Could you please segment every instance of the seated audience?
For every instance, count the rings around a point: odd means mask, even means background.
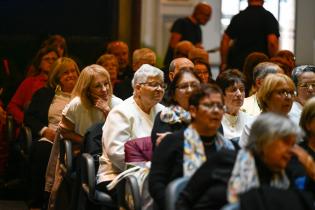
[[[112,41],[107,45],[107,49],[106,53],[115,55],[118,61],[119,66],[118,75],[118,80],[120,81],[124,81],[125,79],[129,79],[131,80],[133,76],[133,72],[130,64],[129,63],[129,48],[127,44],[125,42],[121,41]]]
[[[194,72],[188,69],[184,69],[174,76],[174,80],[170,84],[166,94],[167,102],[168,107],[159,113],[157,115],[155,119],[151,134],[151,138],[154,149],[158,145],[165,135],[181,129],[185,127],[190,123],[191,117],[189,111],[189,105],[188,101],[191,94],[200,84],[200,80]]]
[[[176,203],[176,210],[220,210],[227,202],[226,193],[227,195],[227,184],[232,172],[237,153],[236,151],[225,150],[221,150],[210,156],[207,160],[194,174],[189,180],[186,186],[179,196]]]
[[[232,143],[224,138],[218,131],[224,112],[224,103],[222,91],[217,85],[201,84],[201,87],[195,90],[191,95],[189,99],[189,109],[192,120],[188,127],[165,136],[163,140],[155,150],[153,154],[152,162],[149,177],[149,191],[153,199],[157,209],[165,209],[165,191],[168,184],[175,179],[184,176],[192,176],[197,169],[214,153],[222,149],[234,150],[234,147]]]
[[[244,148],[238,152],[237,158],[228,185],[228,201],[231,203],[235,203],[239,201],[242,194],[254,188],[259,188],[264,186],[268,186],[281,189],[288,189],[294,187],[294,181],[285,170],[292,156],[296,156],[304,167],[310,177],[314,182],[315,176],[315,164],[313,159],[307,152],[297,145],[295,144],[297,138],[300,134],[300,128],[285,116],[274,113],[264,113],[259,116],[253,124],[249,135],[248,142]]]
[[[51,35],[45,40],[43,42],[41,47],[48,47],[46,46],[52,47],[56,49],[57,49],[58,55],[58,57],[64,57],[68,56],[68,53],[66,39],[62,36],[58,34],[54,34],[56,35]]]
[[[21,83],[8,105],[7,109],[9,114],[11,114],[17,125],[21,125],[24,119],[24,112],[28,107],[30,103],[32,96],[37,90],[41,88],[46,84],[51,66],[55,61],[58,57],[57,51],[53,48],[41,48],[38,52],[34,59],[33,64],[36,70],[36,75],[28,77]]]
[[[183,58],[184,57],[180,58],[176,58],[171,61],[169,68],[169,72],[168,77],[170,83],[174,78],[177,73],[183,68],[189,68],[193,69],[194,67],[194,63],[193,65],[192,61],[187,58]]]
[[[259,52],[252,52],[254,53],[250,53],[246,58],[244,62],[244,64],[242,68],[242,71],[245,77],[246,84],[245,89],[245,96],[247,97],[251,95],[252,86],[254,85],[255,81],[253,78],[253,72],[256,65],[260,63],[265,62],[269,60],[268,56],[263,53]]]
[[[282,70],[283,68],[284,74],[285,74],[290,77],[292,73],[293,68],[292,68],[290,63],[284,58],[275,56],[275,57],[270,58],[270,62],[277,64]]]
[[[154,66],[156,65],[156,55],[151,49],[147,48],[139,48],[141,49],[136,49],[133,53],[132,64],[132,68],[133,72],[135,72],[144,64],[148,64]],[[133,92],[133,89],[131,84],[132,78],[131,76],[130,78],[126,79],[123,81],[117,84],[114,89],[114,93],[119,97],[124,100],[131,96]]]
[[[294,95],[294,83],[289,77],[284,74],[280,73],[274,74],[269,74],[264,80],[261,87],[257,93],[257,99],[263,113],[266,112],[271,112],[279,114],[288,117],[288,114],[291,109],[293,101]],[[240,147],[242,148],[246,146],[251,125],[253,121],[249,121],[251,122],[246,123],[242,132],[239,143]]]
[[[102,155],[99,160],[99,169],[97,175],[97,188],[103,191],[107,191],[107,185],[120,173],[124,171],[126,167],[125,160],[124,144],[130,140],[150,136],[154,120],[156,114],[162,110],[164,106],[158,103],[163,99],[165,85],[163,72],[159,69],[148,64],[143,64],[135,73],[132,82],[133,90],[133,96],[127,99],[122,103],[111,111],[108,116],[103,128],[102,143]],[[115,189],[108,192],[112,195],[115,200]],[[150,150],[152,147],[150,144]]]
[[[177,43],[174,49],[174,57],[172,58],[178,58],[183,57],[188,58],[189,53],[194,47],[194,46],[190,41],[184,40],[185,41],[181,41]]]
[[[244,102],[241,108],[242,110],[250,115],[255,116],[259,115],[261,113],[261,109],[258,103],[257,98],[257,93],[259,90],[262,84],[264,79],[268,74],[273,73],[281,73],[283,72],[281,68],[277,65],[273,63],[269,62],[262,62],[257,65],[254,68],[253,74],[253,78],[254,82],[253,87],[255,91],[252,95],[244,99]]]
[[[303,141],[299,145],[308,152],[311,157],[312,155],[313,161],[315,158],[315,126],[314,128],[315,122],[315,98],[311,98],[313,99],[308,100],[303,108],[303,110],[301,114],[300,123],[301,124],[299,124],[306,134]],[[307,180],[305,184],[305,188],[311,190],[315,193],[315,185],[311,186],[312,181],[311,183]]]
[[[109,74],[103,67],[95,64],[93,64],[84,68],[81,73],[75,86],[72,92],[72,99],[65,107],[62,112],[61,122],[59,124],[59,130],[62,137],[72,142],[75,157],[77,155],[82,142],[82,139],[87,129],[93,125],[105,121],[110,110],[123,101],[112,94],[112,87]],[[59,144],[62,139],[60,139],[57,132],[57,136],[54,142],[46,172],[46,176],[45,191],[51,192],[49,203],[50,201],[49,207],[54,206],[57,191],[62,180],[61,172],[58,167]]]
[[[245,125],[251,118],[248,114],[240,110],[240,108],[243,104],[244,99],[245,95],[245,81],[242,73],[235,69],[230,70],[226,70],[222,73],[217,76],[216,83],[219,85],[223,92],[224,100],[226,109],[223,117],[222,122],[224,137],[233,141],[237,143],[239,140],[242,131]]]
[[[25,114],[24,123],[31,128],[33,140],[30,158],[31,188],[31,192],[32,200],[31,198],[30,208],[40,208],[43,206],[44,198],[44,188],[46,167],[49,159],[50,153],[56,134],[57,129],[62,116],[62,111],[66,104],[68,104],[71,98],[71,94],[80,73],[77,64],[70,58],[63,57],[56,60],[51,68],[46,86],[35,92],[32,98],[31,103]]]
[[[96,64],[103,66],[108,72],[109,73],[112,86],[115,87],[115,85],[117,81],[118,73],[118,69],[119,67],[117,58],[114,55],[105,53],[106,54],[101,55],[96,62]]]
[[[202,83],[209,83],[214,82],[212,78],[211,68],[209,63],[201,60],[195,60],[194,63],[194,70],[200,79],[201,79]]]
[[[294,69],[292,73],[292,80],[294,81],[296,93],[296,96],[292,106],[292,108],[289,114],[290,118],[297,124],[298,124],[300,120],[300,116],[304,105],[307,101],[309,99],[315,96],[315,66],[311,65],[303,65],[295,68]]]

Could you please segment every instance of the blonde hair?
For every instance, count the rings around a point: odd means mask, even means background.
[[[305,104],[302,111],[299,124],[304,131],[308,136],[310,132],[308,130],[306,126],[315,118],[315,98],[310,98]]]
[[[72,92],[72,97],[76,97],[76,96],[80,97],[81,101],[81,102],[85,108],[89,108],[94,105],[91,97],[90,94],[90,88],[92,83],[95,78],[99,76],[103,76],[106,78],[110,88],[109,89],[109,104],[111,99],[112,93],[112,85],[110,81],[110,76],[106,69],[103,67],[99,65],[95,64],[88,66],[83,69],[74,88]]]
[[[118,60],[117,60],[116,56],[115,56],[112,54],[106,53],[102,55],[97,59],[96,64],[100,65],[104,67],[104,66],[106,62],[106,61],[111,60],[115,60],[116,64],[117,64],[117,68],[119,68]]]
[[[47,84],[47,86],[53,89],[56,89],[57,86],[60,85],[60,79],[61,75],[69,69],[71,65],[73,65],[79,77],[80,73],[79,69],[76,63],[73,59],[65,57],[61,57],[63,58],[58,58],[53,64],[51,67],[51,71],[49,73]]]
[[[258,91],[257,94],[257,99],[261,109],[262,109],[263,112],[267,111],[268,105],[267,106],[270,97],[274,90],[279,86],[283,84],[284,84],[288,85],[291,90],[294,91],[295,87],[293,82],[291,79],[291,78],[284,74],[280,73],[275,73],[277,74],[268,74],[264,80],[262,85]]]

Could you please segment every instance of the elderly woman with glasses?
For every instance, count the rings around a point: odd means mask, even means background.
[[[315,179],[315,164],[313,159],[309,154],[296,144],[296,140],[301,133],[300,128],[284,115],[269,112],[261,114],[252,125],[247,145],[241,150],[238,153],[228,185],[228,201],[231,203],[235,203],[239,201],[241,195],[254,188],[258,188],[266,186],[285,190],[294,187],[294,179],[291,175],[290,171],[285,170],[292,156],[296,156],[306,171],[309,177],[313,180]],[[247,199],[258,199],[252,193],[246,194]],[[291,202],[286,199],[288,198],[283,198],[282,202]],[[246,199],[243,195],[240,199]],[[251,205],[247,203],[243,205]],[[281,200],[276,201],[281,203]]]
[[[226,111],[223,117],[222,122],[224,137],[233,141],[238,142],[240,136],[244,126],[252,117],[246,113],[240,110],[240,108],[243,104],[245,95],[245,81],[242,73],[235,69],[230,69],[232,70],[227,70],[222,73],[217,77],[216,82],[219,85],[223,92],[225,105],[226,107]]]
[[[288,117],[288,113],[290,112],[293,102],[294,94],[295,87],[293,81],[289,77],[284,74],[277,73],[275,74],[268,74],[264,80],[262,85],[257,93],[257,97],[258,103],[263,113],[267,112],[271,112]],[[254,121],[250,121],[250,122],[246,124],[242,132],[239,143],[240,147],[245,147],[247,143],[249,133],[251,125]]]
[[[102,143],[103,152],[99,160],[100,164],[97,176],[97,188],[100,190],[107,191],[106,186],[120,173],[126,169],[124,146],[128,141],[139,138],[150,136],[155,116],[159,112],[165,107],[159,103],[162,99],[164,95],[165,84],[164,83],[164,75],[161,70],[148,64],[143,64],[135,73],[132,81],[133,91],[133,95],[111,111],[108,116],[103,128]],[[109,192],[115,197],[115,190]]]
[[[163,138],[166,135],[182,128],[186,127],[190,123],[191,117],[189,111],[188,112],[189,106],[188,101],[191,94],[200,84],[200,80],[196,74],[191,70],[186,68],[178,72],[169,86],[167,94],[167,107],[162,112],[158,113],[155,119],[151,135],[151,139],[153,144],[153,149],[157,146]]]
[[[296,90],[297,95],[293,103],[292,108],[289,114],[290,118],[296,123],[298,124],[300,120],[301,113],[304,105],[307,101],[309,99],[315,96],[315,66],[311,65],[303,65],[297,67],[293,69],[292,75],[292,79],[294,82]]]
[[[218,132],[224,112],[224,108],[223,97],[221,89],[215,85],[203,84],[193,92],[189,99],[189,111],[192,119],[188,127],[175,132],[166,136],[156,149],[154,152],[149,177],[149,190],[158,209],[165,209],[165,191],[168,184],[173,180],[180,177],[186,176],[190,177],[211,155],[218,151],[223,149],[234,150],[233,144],[227,140]]]

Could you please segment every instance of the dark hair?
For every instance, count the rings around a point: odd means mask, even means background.
[[[244,84],[245,87],[245,81],[244,76],[239,70],[235,69],[229,69],[227,70],[226,70],[220,74],[218,76],[216,80],[217,85],[222,89],[224,96],[225,94],[225,90],[229,87],[235,84],[236,83],[240,82]]]
[[[58,45],[64,49],[64,54],[61,56],[66,57],[68,56],[68,53],[66,41],[64,37],[58,34],[54,34],[56,35],[51,35],[45,40],[43,42],[41,46],[41,48],[48,47],[52,47],[57,48]]]
[[[209,74],[209,81],[212,77],[211,67],[209,63],[210,62],[207,62],[201,59],[197,58],[191,61],[195,64],[193,65],[201,64],[205,65]]]
[[[169,107],[169,105],[174,105],[178,103],[174,100],[174,96],[175,94],[176,88],[178,81],[182,78],[184,74],[192,74],[200,83],[201,81],[201,80],[198,76],[193,70],[194,69],[189,68],[185,67],[187,68],[182,68],[175,76],[172,82],[169,84],[166,95],[166,103]]]
[[[35,73],[34,74],[36,75],[40,73],[40,71],[39,67],[41,63],[43,57],[49,53],[51,52],[55,52],[58,58],[59,56],[56,48],[49,46],[46,47],[42,47],[44,48],[39,49],[33,60],[32,65],[33,65],[35,69]]]
[[[203,83],[192,93],[189,99],[189,105],[191,105],[197,107],[202,99],[207,96],[217,93],[221,95],[222,102],[224,102],[223,95],[222,91],[218,85],[214,84],[205,84]]]

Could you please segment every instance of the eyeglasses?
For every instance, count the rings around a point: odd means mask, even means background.
[[[160,88],[159,87],[164,90],[168,87],[167,86],[165,83],[151,82],[147,82],[145,83],[139,83],[142,85],[147,85],[149,87],[156,89]]]
[[[298,84],[299,87],[303,88],[312,89],[310,88],[314,89],[315,87],[315,82],[310,82],[312,83],[302,83]]]
[[[209,110],[210,111],[215,111],[213,110],[218,109],[220,111],[226,111],[226,108],[224,104],[218,103],[210,103],[212,104],[204,103],[206,104],[201,104],[199,105]]]
[[[278,90],[274,92],[282,97],[291,98],[294,96],[295,96],[295,95],[294,91],[286,90]]]
[[[194,89],[198,88],[200,84],[201,83],[194,82],[190,82],[192,83],[183,83],[176,86],[176,88],[177,88],[182,91],[188,90],[189,88]]]
[[[226,89],[226,93],[229,93],[234,94],[241,93],[239,94],[245,93],[245,87],[238,87],[234,86],[230,88],[228,88]]]

